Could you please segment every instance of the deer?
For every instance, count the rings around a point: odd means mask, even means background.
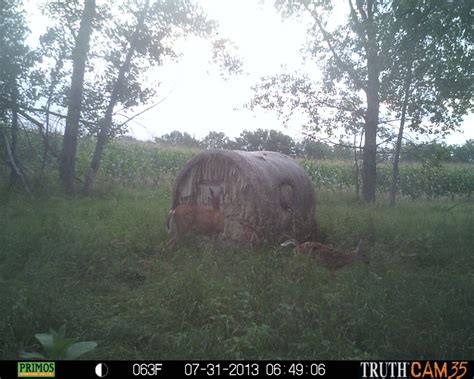
[[[291,245],[295,246],[295,253],[305,253],[303,254],[313,253],[317,253],[317,258],[320,264],[329,270],[331,279],[335,279],[336,271],[347,265],[357,262],[361,262],[369,264],[368,256],[360,249],[363,240],[360,240],[355,250],[351,251],[344,251],[338,250],[328,245],[317,242],[309,242],[299,243],[293,239],[289,239],[281,244],[281,246],[286,246]]]
[[[169,234],[175,234],[168,242],[166,246],[172,251],[177,243],[182,237],[190,232],[203,235],[213,236],[224,232],[224,215],[220,207],[220,195],[221,191],[215,193],[211,188],[210,190],[212,209],[192,205],[187,203],[179,205],[170,211],[167,217],[166,224],[166,228]]]

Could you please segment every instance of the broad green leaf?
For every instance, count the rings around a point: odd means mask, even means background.
[[[53,335],[50,333],[38,333],[40,334],[35,334],[35,338],[40,342],[43,348],[48,354],[52,352],[54,348],[54,344],[55,346]]]
[[[76,359],[82,355],[95,349],[97,345],[97,343],[92,341],[84,341],[86,342],[81,342],[75,343],[68,348],[65,355],[65,359]]]
[[[51,353],[51,358],[64,358],[69,347],[74,344],[77,340],[77,338],[62,338],[56,337],[54,341],[54,347],[52,352]]]
[[[35,352],[23,352],[19,354],[19,357],[25,359],[46,359],[42,354]]]
[[[65,337],[66,333],[66,326],[65,324],[61,326],[57,333],[58,337],[63,338]]]

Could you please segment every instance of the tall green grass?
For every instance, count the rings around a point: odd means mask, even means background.
[[[98,347],[83,358],[98,359],[377,359],[403,359],[407,358],[456,359],[473,357],[474,351],[474,279],[474,205],[470,203],[453,207],[450,201],[403,201],[395,208],[387,208],[382,201],[370,207],[355,202],[349,194],[318,190],[316,215],[325,241],[340,248],[353,248],[361,237],[371,260],[370,268],[360,265],[349,266],[339,271],[335,281],[309,257],[292,255],[291,250],[277,246],[263,245],[254,250],[233,246],[212,245],[204,238],[187,238],[172,255],[163,250],[167,237],[164,230],[164,221],[170,202],[170,184],[161,184],[155,189],[108,188],[92,198],[57,196],[31,197],[10,193],[1,193],[0,213],[0,359],[15,359],[21,351],[38,351],[34,334],[67,325],[68,335],[98,342]]]

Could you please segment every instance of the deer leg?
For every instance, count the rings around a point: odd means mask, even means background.
[[[172,238],[167,242],[166,247],[170,250],[174,250],[175,247],[178,241],[179,237],[179,233],[176,232],[173,238]]]
[[[175,237],[174,237],[169,240],[168,241],[166,245],[166,246],[168,249],[172,246],[174,246],[175,242]]]

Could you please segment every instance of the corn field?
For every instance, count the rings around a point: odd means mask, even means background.
[[[164,181],[173,181],[175,176],[188,160],[200,150],[195,149],[165,146],[154,143],[119,138],[112,141],[106,148],[99,173],[101,180],[110,181],[128,186],[155,186]],[[424,197],[430,198],[445,197],[471,197],[474,190],[474,165],[465,163],[450,163],[438,164],[431,162],[424,163],[401,163],[398,190],[400,195],[413,199]],[[346,161],[298,159],[314,182],[316,188],[336,191],[355,192],[357,179],[360,185],[360,174],[358,178],[353,162]],[[30,135],[28,140],[23,142],[19,152],[21,162],[32,181],[45,185],[42,181],[54,179],[58,164],[53,157],[42,163],[42,143],[37,135]],[[83,178],[88,169],[94,150],[94,140],[82,137],[78,146],[76,168],[78,177]],[[390,164],[384,163],[377,166],[377,189],[380,194],[388,192],[390,185],[392,168]],[[59,151],[60,147],[59,139],[51,144]],[[4,167],[0,174],[7,180],[7,171]]]

